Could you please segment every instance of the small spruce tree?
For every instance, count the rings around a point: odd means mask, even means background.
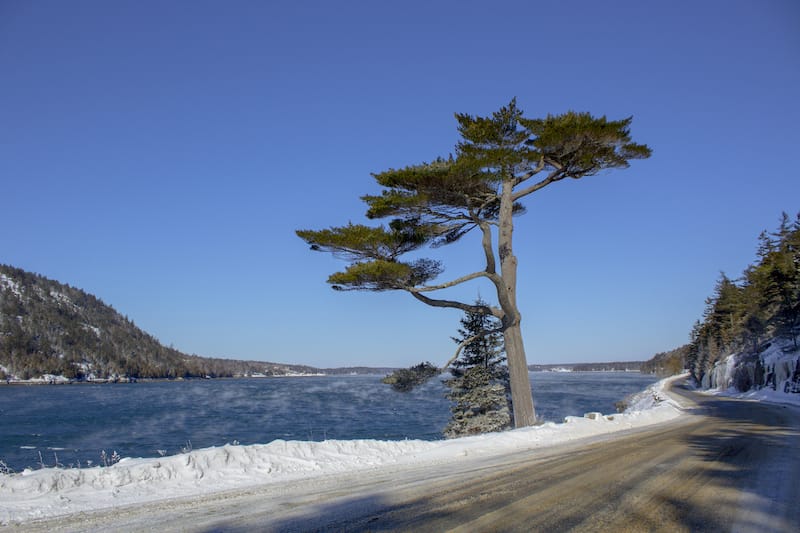
[[[510,390],[508,369],[505,363],[502,335],[494,318],[480,313],[467,312],[460,322],[462,327],[458,330],[459,336],[452,339],[459,344],[467,341],[458,359],[451,364],[452,379],[445,380],[445,384],[450,390],[446,397],[454,403],[451,407],[452,419],[443,432],[447,438],[452,438],[507,429],[511,425]],[[482,306],[488,305],[479,299],[475,305]]]
[[[415,387],[424,383],[441,373],[439,368],[429,362],[424,362],[419,364],[406,369],[406,368],[396,370],[382,379],[382,383],[387,384],[392,386],[394,390],[401,392],[409,392]]]

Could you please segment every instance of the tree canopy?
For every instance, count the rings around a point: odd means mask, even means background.
[[[523,198],[555,182],[595,175],[606,169],[628,167],[630,160],[650,157],[650,148],[632,141],[630,133],[631,118],[614,120],[574,111],[542,118],[525,118],[514,100],[489,116],[455,115],[460,136],[453,156],[436,158],[432,161],[372,174],[382,189],[381,194],[363,196],[368,219],[389,219],[388,224],[377,226],[352,224],[320,230],[298,230],[297,234],[315,250],[331,252],[349,262],[344,270],[330,275],[328,282],[337,290],[406,291],[425,304],[494,316],[499,319],[507,350],[516,426],[532,425],[535,420],[520,327],[521,317],[516,300],[517,260],[513,253],[513,217],[524,213]],[[466,275],[441,282],[433,282],[445,271],[441,262],[429,258],[406,260],[405,255],[425,247],[452,245],[474,229],[480,231],[484,259],[484,267]],[[429,296],[434,292],[478,279],[488,280],[496,289],[497,305],[479,305]]]
[[[574,112],[542,119],[525,119],[513,99],[510,104],[489,117],[475,117],[465,114],[455,114],[462,139],[456,146],[457,156],[373,174],[374,178],[384,189],[380,195],[366,195],[361,198],[367,205],[366,217],[373,219],[393,217],[388,226],[373,227],[355,224],[321,230],[298,230],[297,234],[315,250],[331,252],[351,262],[344,271],[332,274],[328,280],[336,290],[404,290],[416,293],[432,291],[439,287],[425,285],[443,272],[442,264],[432,260],[400,261],[401,256],[426,245],[439,246],[453,243],[470,231],[485,225],[498,226],[503,183],[511,182],[514,215],[525,212],[518,200],[552,183],[568,178],[576,179],[596,174],[604,169],[628,167],[630,159],[646,158],[650,155],[649,147],[631,142],[629,128],[632,118],[614,121]],[[492,278],[491,268],[472,275]]]

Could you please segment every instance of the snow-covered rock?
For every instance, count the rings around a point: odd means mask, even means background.
[[[773,340],[759,355],[749,355],[741,353],[732,354],[716,363],[713,369],[705,375],[700,388],[716,391],[729,391],[733,393],[743,393],[767,390],[778,393],[770,396],[776,399],[790,403],[800,403],[800,398],[795,401],[794,396],[800,396],[800,351],[794,351],[790,342],[783,340]]]

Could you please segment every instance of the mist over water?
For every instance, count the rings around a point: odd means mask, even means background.
[[[337,376],[224,380],[203,380],[110,385],[0,386],[0,460],[15,471],[40,466],[40,459],[48,467],[58,462],[66,466],[101,464],[100,450],[126,457],[156,457],[163,453],[174,454],[191,447],[195,449],[232,443],[261,444],[276,440],[376,439],[387,440],[417,439],[437,440],[450,417],[449,403],[444,396],[447,389],[436,379],[409,393],[398,393],[380,382],[381,376]],[[614,413],[614,403],[656,381],[653,376],[631,373],[559,373],[538,372],[530,373],[537,415],[548,421],[561,421],[565,416],[594,411]]]

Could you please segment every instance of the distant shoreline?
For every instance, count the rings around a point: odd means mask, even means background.
[[[359,376],[382,376],[384,373],[376,373],[340,374],[328,374],[324,373],[245,376],[170,378],[136,378],[132,380],[125,378],[118,379],[70,380],[64,378],[49,380],[42,379],[24,380],[13,379],[9,380],[0,380],[0,386],[47,386],[70,385],[133,385],[143,383],[165,383],[199,381],[213,381],[228,380],[292,378]]]
[[[384,376],[385,372],[374,372],[350,373],[325,373],[243,376],[171,378],[136,378],[132,380],[125,378],[116,379],[70,380],[62,377],[50,380],[40,379],[28,380],[8,379],[0,380],[0,386],[39,386],[84,385],[134,385],[142,383],[167,383],[197,381],[246,380],[289,378],[377,376]],[[569,365],[532,365],[528,367],[529,372],[563,373],[641,373],[640,368],[610,368],[599,365],[593,368],[586,368],[588,364],[573,364]]]
[[[605,372],[609,371],[616,372],[639,372],[646,361],[619,361],[617,362],[577,363],[563,364],[538,364],[528,365],[528,371],[560,371],[587,372],[600,371]]]

